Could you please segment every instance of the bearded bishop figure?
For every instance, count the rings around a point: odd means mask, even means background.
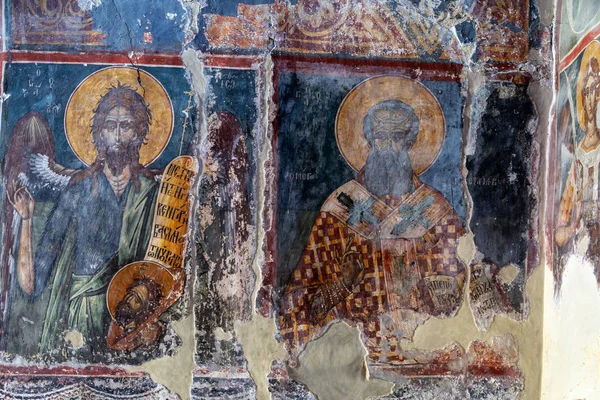
[[[292,356],[297,355],[306,343],[320,334],[330,321],[343,320],[360,328],[371,362],[391,363],[404,361],[407,357],[400,348],[400,340],[411,337],[416,324],[431,316],[447,316],[455,313],[460,304],[465,269],[457,257],[457,243],[464,230],[454,209],[441,193],[420,181],[413,169],[409,152],[418,137],[420,121],[412,107],[400,100],[385,100],[371,107],[364,119],[363,131],[370,150],[364,166],[357,176],[334,191],[323,204],[313,226],[304,251],[284,293],[279,318],[281,333]]]

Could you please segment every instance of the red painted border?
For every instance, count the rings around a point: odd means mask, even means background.
[[[314,55],[303,55],[273,54],[273,59],[277,69],[284,71],[294,71],[304,73],[315,73],[314,64],[320,65],[318,73],[325,75],[358,76],[370,76],[386,73],[393,73],[399,70],[415,79],[429,80],[460,81],[463,65],[458,63],[442,62],[428,62],[409,60],[374,59],[352,58],[339,58]],[[167,66],[184,66],[180,53],[146,53],[140,54],[135,52],[131,55],[127,52],[89,52],[81,53],[35,52],[15,50],[6,52],[0,52],[0,61],[15,62],[68,63],[105,64],[133,64]],[[202,56],[207,67],[215,67],[249,69],[256,69],[256,65],[264,62],[264,57],[260,55],[245,55],[212,54]],[[510,63],[498,63],[493,65],[493,69],[497,71],[514,71],[515,65]]]
[[[0,61],[13,62],[69,63],[90,64],[113,64],[170,66],[179,67],[184,65],[183,61],[179,53],[143,54],[138,54],[134,53],[130,59],[130,54],[121,52],[117,53],[97,52],[91,52],[72,54],[66,53],[44,52],[10,51],[10,52],[0,52]],[[211,55],[203,55],[202,59],[207,67],[214,67],[248,69],[255,69],[255,65],[261,62],[261,58],[256,56]]]
[[[148,54],[148,53],[141,54],[133,53],[130,58],[129,53],[123,52],[116,53],[108,52],[91,52],[72,54],[65,53],[45,52],[10,51],[2,54],[6,58],[8,62],[36,62],[59,63],[118,64],[132,64],[153,65],[176,66],[183,66],[179,53]]]
[[[256,65],[262,63],[263,59],[258,56],[243,56],[221,55],[207,55],[203,59],[207,67],[237,68],[240,69],[256,69]]]
[[[566,68],[572,63],[587,46],[588,44],[600,35],[600,23],[599,23],[585,34],[569,52],[560,62],[558,68],[558,72],[562,72]],[[556,42],[559,43],[559,38],[557,34]],[[556,12],[560,13],[561,8]]]
[[[385,74],[403,73],[413,79],[440,81],[460,81],[463,68],[463,64],[381,59],[333,58],[327,58],[318,56],[275,54],[273,58],[276,70],[297,72],[307,74],[342,76],[371,76]]]

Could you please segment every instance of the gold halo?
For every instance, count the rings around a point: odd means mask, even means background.
[[[582,94],[583,83],[586,71],[589,65],[589,60],[593,57],[597,58],[600,62],[600,42],[594,39],[587,47],[583,54],[577,82],[576,102],[577,104],[577,113],[578,121],[581,127],[585,130],[584,114]]]
[[[411,106],[419,119],[419,133],[415,142],[409,151],[409,154],[414,172],[419,175],[426,171],[436,159],[441,149],[445,135],[445,119],[439,103],[433,94],[424,86],[420,83],[405,77],[392,75],[388,75],[370,78],[362,82],[352,89],[346,96],[339,107],[336,119],[335,131],[338,148],[348,164],[356,171],[360,171],[363,167],[370,152],[370,147],[364,136],[363,127],[364,118],[371,107],[383,101],[390,100],[399,100]]]
[[[160,264],[148,261],[141,261],[129,264],[118,271],[111,280],[107,289],[107,293],[106,300],[108,309],[112,319],[114,320],[117,306],[120,301],[124,299],[127,292],[131,285],[137,280],[141,278],[147,278],[157,283],[160,288],[162,297],[161,304],[164,308],[169,302],[169,297],[175,286],[175,279],[167,269]]]
[[[140,164],[146,166],[156,160],[164,150],[170,139],[173,130],[174,116],[171,100],[161,83],[151,75],[144,71],[129,67],[109,67],[92,73],[79,84],[72,94],[67,105],[65,115],[65,131],[68,143],[75,154],[82,162],[89,166],[96,160],[97,152],[92,140],[91,127],[93,112],[102,96],[106,94],[110,86],[116,86],[118,82],[129,86],[142,96],[148,105],[152,114],[152,121],[144,144],[140,147]],[[138,70],[140,83],[138,80]]]

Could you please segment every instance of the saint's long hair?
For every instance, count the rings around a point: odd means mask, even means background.
[[[600,96],[600,68],[598,60],[596,57],[592,57],[589,62],[589,66],[585,72],[582,91],[582,96],[584,124],[583,129],[586,129],[588,122],[595,120],[598,103],[598,99]],[[594,115],[588,115],[586,104],[586,101],[589,96],[594,96]],[[587,88],[587,83],[591,80],[592,82],[591,88]]]
[[[135,136],[130,146],[130,153],[128,155],[134,186],[139,189],[138,173],[152,179],[154,174],[144,168],[139,162],[139,151],[141,147],[146,141],[147,136],[152,120],[152,114],[148,104],[143,97],[128,85],[117,82],[117,85],[112,85],[108,90],[106,94],[102,96],[93,112],[91,131],[94,145],[99,153],[96,160],[90,167],[74,177],[71,181],[72,185],[86,177],[91,176],[94,178],[93,187],[93,192],[96,193],[97,183],[97,177],[104,167],[104,158],[106,154],[106,148],[101,135],[105,120],[109,112],[115,108],[122,107],[128,110],[133,115],[134,123]]]
[[[101,132],[106,118],[109,112],[115,108],[122,107],[131,112],[134,118],[135,130],[136,136],[133,143],[138,150],[145,141],[152,121],[152,115],[149,107],[142,96],[129,86],[117,82],[117,86],[111,86],[106,94],[99,101],[96,108],[93,112],[91,132],[94,144],[100,153],[102,146]]]

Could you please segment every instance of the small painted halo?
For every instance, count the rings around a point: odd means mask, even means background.
[[[578,122],[583,129],[585,129],[584,113],[582,91],[583,93],[583,88],[585,76],[588,69],[591,58],[595,58],[600,62],[600,42],[594,39],[587,47],[583,54],[577,82],[577,90],[576,94],[577,112]]]
[[[140,261],[129,264],[118,271],[113,277],[108,287],[106,300],[108,309],[112,319],[114,320],[117,306],[125,297],[129,289],[135,281],[141,278],[146,278],[152,280],[160,287],[161,293],[161,303],[165,303],[175,286],[175,279],[167,269],[160,264],[148,261]]]
[[[95,72],[83,80],[77,87],[72,94],[67,105],[65,115],[65,131],[68,142],[72,150],[81,161],[88,166],[95,162],[97,155],[97,151],[93,143],[91,130],[93,113],[102,97],[107,93],[110,88],[118,83],[129,86],[142,96],[146,102],[152,114],[152,121],[145,142],[140,149],[140,164],[146,166],[156,160],[164,150],[170,139],[172,133],[174,121],[174,115],[171,101],[166,91],[157,79],[143,70],[127,67],[109,67]]]
[[[335,131],[337,144],[342,155],[350,166],[358,172],[362,169],[370,152],[370,147],[364,136],[363,123],[369,109],[375,105],[387,100],[400,100],[413,108],[419,120],[419,133],[416,140],[409,153],[414,172],[418,175],[426,171],[435,161],[442,147],[445,135],[445,119],[439,103],[433,94],[422,84],[403,76],[387,75],[370,78],[360,83],[349,92],[340,105],[336,119]]]

